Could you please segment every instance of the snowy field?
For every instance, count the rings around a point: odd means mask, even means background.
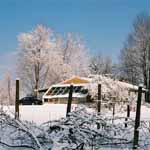
[[[57,120],[61,118],[66,116],[66,111],[67,105],[65,104],[45,104],[43,105],[23,105],[19,106],[20,110],[20,119],[22,120],[26,120],[31,122],[35,122],[37,124],[41,124],[48,121],[53,120]],[[4,106],[4,111],[5,111],[9,114],[14,115],[15,109],[15,107],[13,106]],[[74,104],[72,106],[72,110],[74,110],[77,106],[78,105]]]
[[[20,119],[22,120],[26,120],[32,122],[34,122],[39,125],[45,122],[53,120],[58,120],[66,116],[66,111],[67,105],[65,104],[46,104],[42,105],[21,105],[20,108]],[[141,121],[148,120],[150,120],[150,108],[146,106],[142,105],[141,110]],[[14,115],[15,107],[13,106],[3,106],[4,111],[13,116]],[[126,117],[126,112],[116,112],[115,116],[118,117]],[[107,116],[112,116],[112,111],[106,110],[105,111],[101,113]],[[130,115],[130,116],[134,121],[135,117],[135,110],[131,110]],[[73,104],[72,107],[72,111],[76,109],[76,108],[81,105]],[[92,109],[88,109],[88,111],[92,112]]]
[[[150,107],[149,107],[142,105],[141,108],[141,121],[150,121]],[[130,113],[130,118],[135,119],[136,110],[133,111],[133,109]],[[116,116],[122,117],[126,117],[126,112],[124,113],[117,113]]]

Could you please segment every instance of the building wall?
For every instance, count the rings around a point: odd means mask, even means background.
[[[67,104],[68,102],[68,98],[55,98],[51,99],[45,99],[44,101],[49,103],[58,104]],[[77,104],[82,103],[80,104],[85,103],[86,103],[87,98],[86,97],[84,98],[73,98],[73,99],[72,103],[75,104]]]

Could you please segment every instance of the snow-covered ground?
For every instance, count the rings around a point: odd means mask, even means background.
[[[150,122],[150,108],[146,106],[142,105],[141,108],[141,121],[148,121],[149,120]],[[130,113],[130,118],[135,119],[136,110],[132,110]],[[116,116],[122,117],[126,117],[127,115],[126,114],[128,113],[125,112],[123,113],[117,113]]]
[[[57,120],[61,118],[66,116],[66,111],[67,105],[65,104],[45,104],[43,105],[23,105],[19,106],[20,112],[20,118],[21,120],[25,120],[29,121],[34,122],[37,124],[41,124],[48,121],[53,120]],[[4,110],[5,111],[9,114],[14,115],[15,109],[15,107],[13,106],[3,106]],[[75,104],[72,105],[72,110],[74,110],[77,105]]]
[[[94,141],[94,146],[95,150],[122,150],[120,149],[128,150],[132,149],[132,144],[134,129],[134,123],[131,119],[128,123],[128,127],[125,129],[124,122],[125,118],[121,119],[116,119],[118,115],[118,117],[126,117],[126,112],[119,112],[116,107],[116,112],[113,124],[112,119],[112,111],[107,111],[102,110],[102,115],[98,115],[92,110],[88,108],[81,108],[80,105],[73,105],[72,110],[76,110],[70,114],[67,118],[65,118],[66,112],[66,104],[43,104],[45,105],[37,106],[34,105],[30,106],[20,106],[20,116],[21,120],[26,120],[31,122],[24,122],[16,120],[2,112],[0,119],[0,150],[10,150],[15,149],[28,150],[32,149],[49,150],[49,149],[54,150],[74,150],[74,148],[83,143],[86,150],[91,150]],[[143,124],[141,122],[140,133],[140,148],[148,150],[150,145],[150,136],[149,125]],[[141,110],[141,120],[150,120],[149,113],[150,115],[150,109],[146,106],[142,105]],[[14,106],[4,106],[4,111],[13,116],[14,112]],[[131,118],[134,120],[135,118],[135,111],[131,111]],[[99,124],[100,128],[98,130],[97,125]],[[80,108],[78,109],[80,110],[76,109],[76,107]],[[32,122],[37,123],[37,125],[33,123]],[[45,122],[48,123],[41,124]],[[64,117],[64,119],[60,118]],[[40,126],[38,125],[43,124]]]
[[[20,108],[20,118],[21,120],[25,120],[29,121],[34,122],[37,124],[41,124],[48,121],[53,120],[57,120],[61,118],[66,116],[66,111],[67,105],[65,104],[46,104],[42,105],[21,105]],[[150,120],[150,108],[146,106],[142,105],[141,110],[141,120]],[[15,107],[13,106],[3,106],[4,110],[5,111],[9,114],[14,115]],[[126,112],[119,112],[117,111],[115,115],[115,116],[120,117],[126,117]],[[102,109],[102,114],[103,114],[107,116],[112,116],[112,111],[106,110],[105,109],[104,113]],[[132,109],[130,113],[130,117],[133,119],[135,119],[135,110]],[[81,105],[73,104],[72,106],[72,110],[77,109],[75,108],[80,106]],[[92,109],[88,109],[88,111],[92,111]]]

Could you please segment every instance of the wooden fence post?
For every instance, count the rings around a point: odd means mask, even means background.
[[[16,94],[15,107],[15,119],[19,119],[19,79],[16,79]]]
[[[72,100],[73,89],[73,85],[70,85],[69,95],[68,100],[67,108],[66,117],[67,117],[69,112],[71,112],[71,108]]]
[[[127,108],[127,117],[125,119],[126,123],[125,121],[125,127],[127,127],[127,123],[128,119],[130,116],[130,105],[128,103]]]
[[[115,115],[115,102],[113,102],[113,118]]]
[[[98,103],[97,104],[98,114],[101,113],[101,84],[98,84]]]
[[[101,112],[101,84],[98,84],[98,97],[97,106],[98,116]],[[101,124],[97,123],[97,129],[100,129],[100,125]]]
[[[142,92],[142,86],[139,86],[138,91],[138,96],[137,100],[136,113],[135,122],[134,135],[133,148],[134,150],[138,149],[138,145],[139,135],[139,129],[138,129],[140,125],[140,118],[141,106]]]
[[[115,112],[115,100],[112,104],[113,108],[113,115],[112,124],[114,124],[114,120]]]

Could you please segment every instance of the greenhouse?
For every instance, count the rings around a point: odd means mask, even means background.
[[[71,83],[73,86],[73,99],[76,103],[78,101],[82,102],[81,101],[83,102],[87,100],[86,99],[88,95],[88,91],[87,86],[89,82],[90,81],[77,77],[75,77],[64,81],[59,84],[53,85],[47,90],[43,97],[43,101],[46,102],[50,102],[59,103],[63,102],[64,103],[67,101],[69,93]]]

